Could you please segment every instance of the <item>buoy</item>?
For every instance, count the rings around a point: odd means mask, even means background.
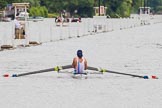
[[[149,77],[147,76],[143,76],[144,79],[149,79]]]
[[[153,78],[151,79],[158,79],[158,77],[154,75],[150,76]]]
[[[17,74],[13,74],[12,77],[17,77]]]
[[[9,74],[5,74],[2,76],[6,77],[9,77]]]
[[[158,77],[154,75],[150,76],[143,76],[144,79],[158,79]]]

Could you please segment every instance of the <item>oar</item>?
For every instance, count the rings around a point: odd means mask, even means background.
[[[104,69],[100,69],[93,67],[88,66],[88,68],[86,69],[97,71],[99,71],[103,73],[105,72],[117,74],[130,76],[135,77],[147,79],[150,78],[148,76],[136,75],[132,74],[124,73],[113,71],[108,70]],[[156,76],[152,76],[153,79],[157,79],[157,77]]]
[[[17,77],[29,75],[34,74],[43,73],[53,71],[59,71],[59,70],[72,68],[72,65],[67,65],[63,66],[57,66],[53,68],[45,69],[36,71],[23,73],[17,74],[13,74],[12,77]]]

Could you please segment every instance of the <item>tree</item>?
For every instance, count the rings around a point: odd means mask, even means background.
[[[141,3],[142,0],[132,0],[132,6],[131,13],[138,13],[139,6],[140,8],[142,6]]]
[[[8,3],[4,0],[0,0],[0,9],[3,9],[7,4]]]
[[[119,7],[118,7],[116,12],[118,12],[116,13],[123,17],[129,17],[131,12],[129,11],[131,11],[131,7],[132,1],[130,0],[123,0],[123,3],[122,1]]]
[[[29,2],[31,7],[34,6],[35,7],[40,6],[40,0],[21,0],[21,2]]]
[[[78,6],[78,14],[83,17],[88,17],[88,15],[91,16],[93,16],[93,10],[94,12],[93,8],[94,0],[82,0],[78,1],[78,4],[81,4],[79,5]]]
[[[44,7],[38,6],[40,7],[31,7],[29,11],[30,15],[31,16],[35,17],[38,16],[47,17],[48,16],[48,12],[47,8],[43,6]]]

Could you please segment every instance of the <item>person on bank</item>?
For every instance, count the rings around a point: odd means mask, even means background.
[[[72,64],[73,69],[74,67],[74,73],[80,74],[78,73],[84,73],[84,72],[87,68],[87,60],[83,57],[83,53],[82,50],[78,50],[77,53],[77,57],[74,58]]]
[[[20,18],[16,17],[14,20],[16,30],[17,29],[21,29],[22,28],[21,23],[17,20]]]
[[[17,16],[14,20],[15,26],[15,38],[18,39],[20,38],[22,26],[20,22],[19,23],[18,18]]]

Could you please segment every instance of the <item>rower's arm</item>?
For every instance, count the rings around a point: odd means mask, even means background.
[[[87,64],[87,60],[85,58],[85,71],[88,67]]]
[[[72,63],[72,67],[75,68],[76,68],[77,63],[76,58],[74,58]]]

